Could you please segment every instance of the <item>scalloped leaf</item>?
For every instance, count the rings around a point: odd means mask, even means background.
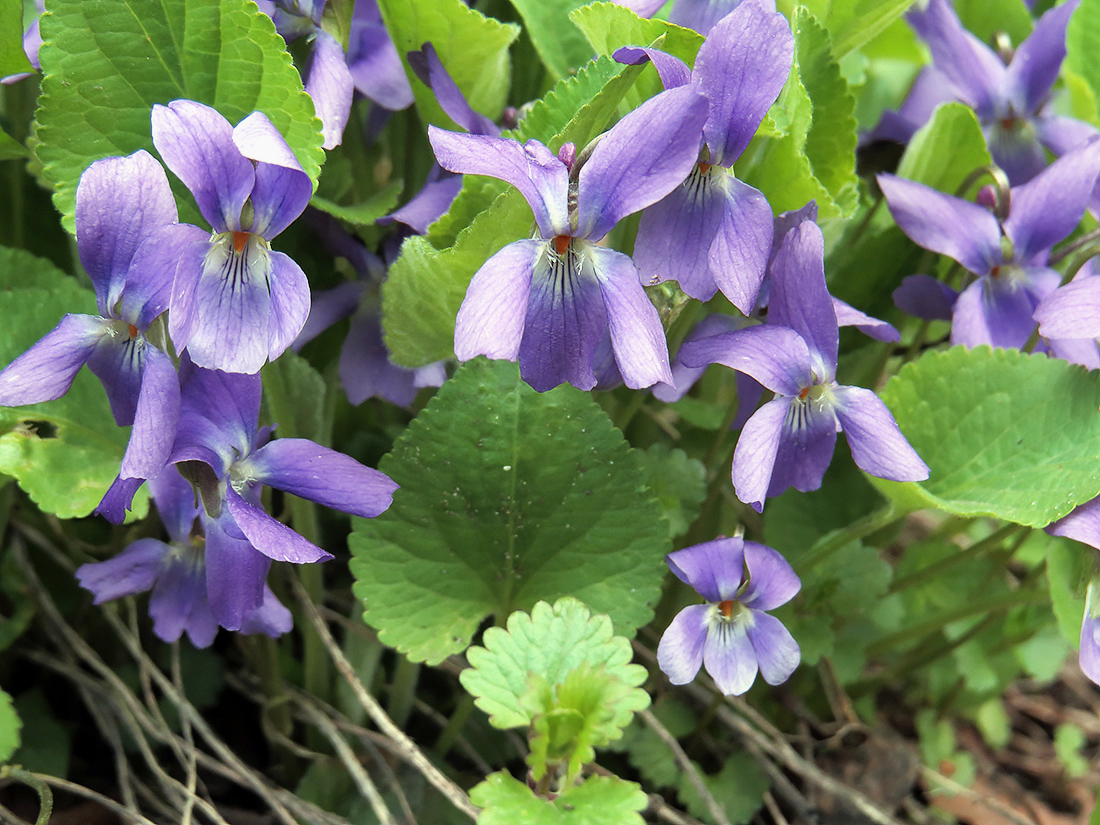
[[[1096,471],[1100,457],[1100,375],[1057,359],[984,346],[971,349],[960,347],[926,353],[919,361],[908,364],[886,384],[881,394],[910,443],[932,469],[928,481],[901,483],[870,479],[886,495],[908,509],[935,508],[963,516],[992,516],[1040,528],[1100,494],[1100,478]]]
[[[19,747],[21,742],[20,734],[22,726],[21,720],[15,710],[10,695],[4,691],[0,689],[0,763],[7,762]]]
[[[83,0],[53,0],[40,25],[44,41],[40,56],[44,74],[36,121],[36,154],[43,166],[43,176],[54,188],[54,202],[67,229],[74,231],[75,188],[83,171],[92,161],[109,156],[127,155],[143,147],[153,153],[150,120],[151,106],[186,97],[215,107],[233,124],[255,111],[264,112],[281,132],[315,185],[324,159],[319,119],[271,19],[250,0],[118,0],[106,3]]]
[[[379,630],[382,640],[417,661],[437,662],[466,648],[481,622],[490,615],[502,620],[516,609],[530,609],[536,602],[571,595],[610,617],[619,634],[629,635],[650,619],[663,577],[662,561],[670,546],[660,506],[647,490],[638,458],[590,396],[567,385],[539,394],[520,379],[516,364],[476,359],[463,365],[404,432],[379,467],[401,486],[390,509],[376,519],[355,519],[351,543],[356,592],[367,608],[365,619]]]
[[[537,797],[531,789],[502,770],[493,774],[470,790],[471,801],[484,809],[478,818],[478,825],[600,825],[643,825],[644,821],[639,813],[649,803],[646,795],[637,784],[614,777],[590,776],[582,784],[568,788],[551,801]]]
[[[81,370],[68,393],[55,401],[19,407],[0,407],[0,474],[10,475],[42,510],[65,519],[90,515],[116,476],[129,438],[129,428],[119,428],[113,419],[105,391],[89,370]],[[0,248],[0,317],[5,318],[6,332],[0,338],[0,366],[5,366],[53,328],[69,312],[97,314],[95,295],[45,260],[19,250]],[[134,500],[133,517],[143,517],[149,500],[143,488]]]

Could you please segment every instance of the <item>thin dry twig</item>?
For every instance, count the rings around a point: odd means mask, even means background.
[[[457,808],[475,821],[480,810],[471,803],[465,792],[436,768],[409,737],[395,725],[386,712],[370,694],[358,679],[353,668],[335,641],[315,605],[296,578],[291,577],[290,582],[309,620],[314,627],[341,674],[352,689],[361,705],[378,727],[404,751],[410,763]]]
[[[1035,825],[1036,820],[1025,817],[1017,811],[994,798],[979,793],[926,766],[921,766],[920,770],[924,778],[942,785],[956,795],[970,799],[1011,821],[1019,825]]]
[[[114,813],[126,822],[136,825],[156,825],[145,817],[126,808],[114,800],[104,795],[76,783],[56,777],[40,774],[30,774],[40,781],[52,787],[96,802]]]
[[[676,739],[660,722],[650,710],[646,709],[638,713],[643,720],[672,752],[677,763],[685,773],[689,781],[704,803],[714,820],[720,825],[730,825],[724,810],[717,802],[703,781],[696,767],[688,757]]]

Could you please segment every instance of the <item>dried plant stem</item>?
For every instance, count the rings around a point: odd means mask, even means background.
[[[291,579],[291,584],[310,622],[315,628],[336,666],[355,694],[357,699],[375,724],[402,750],[410,763],[457,808],[475,821],[480,810],[471,803],[465,792],[436,768],[405,733],[398,728],[358,679],[352,666],[336,643],[316,607],[297,579]]]
[[[718,825],[731,825],[723,809],[717,802],[705,784],[699,772],[682,748],[676,738],[665,728],[651,711],[647,709],[638,713],[643,720],[672,752],[676,762],[685,773],[687,778],[706,806],[712,817]]]

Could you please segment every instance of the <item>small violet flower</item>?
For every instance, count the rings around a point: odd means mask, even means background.
[[[708,603],[686,607],[676,616],[661,638],[657,653],[658,663],[673,685],[683,685],[693,680],[702,664],[723,694],[743,695],[752,685],[759,671],[767,683],[775,686],[787,680],[800,663],[800,647],[781,622],[766,612],[791,601],[802,585],[787,560],[769,546],[736,538],[720,538],[671,553],[665,558],[675,576],[695,589]]]
[[[744,151],[785,84],[792,64],[793,40],[789,25],[770,0],[746,0],[714,27],[699,50],[691,76],[682,61],[654,49],[624,48],[614,53],[618,61],[637,63],[652,59],[666,87],[676,87],[691,82],[697,84],[708,100],[708,115],[702,130],[705,146],[691,170],[678,187],[642,213],[633,255],[643,279],[677,280],[685,294],[706,302],[719,290],[746,315],[752,310],[765,272],[773,237],[773,214],[764,194],[734,177],[731,167]]]
[[[1006,60],[965,29],[948,0],[929,0],[924,9],[915,6],[907,18],[932,51],[933,65],[922,72],[907,103],[885,130],[878,128],[884,135],[906,140],[929,118],[936,105],[947,100],[960,100],[973,108],[982,125],[993,161],[1005,171],[1013,187],[1029,181],[1047,165],[1044,147],[1059,157],[1097,133],[1087,122],[1048,113],[1051,92],[1066,54],[1065,40],[1068,22],[1079,1],[1070,0],[1046,12],[1029,35]]]
[[[518,360],[524,380],[541,392],[566,381],[581,389],[592,389],[597,380],[593,367],[600,338],[609,333],[615,360],[626,385],[636,389],[671,380],[666,341],[658,314],[645,293],[630,257],[597,244],[622,218],[656,202],[681,183],[696,160],[708,102],[693,84],[661,93],[635,109],[598,140],[587,159],[574,161],[570,143],[555,157],[542,143],[532,140],[523,145],[511,139],[454,133],[430,127],[429,136],[440,165],[454,172],[495,176],[519,188],[533,211],[539,238],[512,242],[491,257],[473,277],[456,320],[455,355],[463,362],[480,354],[493,358]]]
[[[186,348],[195,364],[206,368],[242,373],[257,373],[266,361],[280,356],[300,332],[309,313],[310,297],[306,276],[290,256],[270,250],[270,242],[302,213],[312,194],[312,183],[281,135],[265,115],[256,111],[233,128],[218,111],[194,101],[180,100],[152,107],[152,141],[167,165],[191,191],[213,234],[186,223],[163,230],[157,240],[163,254],[159,264],[174,275],[169,316],[169,332],[178,352]]]
[[[92,282],[100,315],[67,314],[58,326],[0,372],[0,406],[17,406],[53,400],[64,395],[85,363],[104,385],[115,420],[121,426],[134,425],[121,465],[120,478],[142,480],[159,474],[167,459],[175,433],[180,403],[179,383],[172,358],[163,349],[163,327],[158,324],[161,347],[146,338],[152,324],[167,308],[172,280],[150,263],[159,250],[147,241],[164,229],[176,229],[177,209],[163,167],[144,149],[126,157],[106,158],[92,163],[81,177],[77,189],[75,219],[79,257]]]
[[[918,183],[884,174],[877,177],[894,219],[903,232],[918,245],[951,258],[978,277],[959,294],[927,275],[909,276],[894,294],[900,308],[926,318],[952,317],[951,343],[969,346],[1023,347],[1036,326],[1033,316],[1040,302],[1057,288],[1062,276],[1045,264],[1052,247],[1071,233],[1081,219],[1100,170],[1100,140],[1093,140],[1064,155],[1024,185],[1012,187],[1003,203],[995,204],[1000,215],[985,206],[945,194]],[[1084,335],[1062,335],[1059,329],[1050,335],[1071,338],[1089,337]]]
[[[768,323],[683,344],[678,357],[689,368],[717,362],[746,374],[777,395],[747,419],[737,444],[731,470],[737,498],[761,511],[766,497],[775,496],[792,486],[803,492],[819,488],[834,451],[838,431],[844,430],[856,464],[867,473],[894,481],[913,481],[927,479],[929,470],[901,433],[891,413],[875,393],[864,388],[838,385],[835,380],[839,343],[838,316],[826,286],[823,262],[824,239],[815,222],[805,220],[787,233],[770,269]]]
[[[196,647],[205,648],[213,642],[218,626],[207,595],[204,520],[192,487],[172,466],[159,476],[149,480],[151,495],[170,538],[169,543],[153,538],[138,539],[114,558],[101,562],[82,565],[75,573],[81,585],[95,594],[95,604],[152,590],[149,606],[156,636],[167,642],[176,642],[185,631]],[[277,637],[292,627],[292,616],[265,584],[260,605],[245,615],[239,629],[244,633],[262,633]]]

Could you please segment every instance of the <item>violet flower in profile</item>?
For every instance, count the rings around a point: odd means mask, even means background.
[[[288,255],[270,250],[270,242],[302,213],[312,194],[312,183],[281,135],[264,113],[254,112],[233,128],[217,110],[191,100],[176,101],[152,107],[152,141],[167,165],[189,188],[214,233],[184,223],[161,232],[156,242],[163,252],[159,265],[174,274],[169,316],[169,332],[178,352],[186,348],[193,362],[206,368],[242,373],[256,373],[266,361],[279,356],[298,335],[309,313],[309,288],[305,274]]]
[[[81,586],[95,594],[95,604],[151,590],[149,612],[154,621],[154,632],[163,641],[176,642],[185,631],[196,647],[205,648],[213,642],[219,627],[207,595],[204,519],[191,486],[173,467],[168,467],[160,476],[149,480],[151,495],[170,539],[167,543],[158,539],[145,538],[135,541],[113,559],[83,565],[75,572]],[[260,605],[245,615],[239,630],[244,633],[262,633],[277,637],[292,627],[292,616],[265,584]]]
[[[692,682],[703,664],[722,694],[742,695],[752,686],[758,671],[769,685],[777,685],[787,680],[800,663],[800,647],[780,621],[766,612],[787,603],[800,591],[801,582],[788,562],[775,550],[765,545],[735,537],[718,539],[679,550],[665,556],[670,569],[682,581],[691,586],[706,600],[706,604],[689,606],[680,611],[663,634],[657,650],[658,664],[674,686]]]
[[[748,375],[777,396],[757,410],[744,425],[733,456],[732,475],[737,497],[761,512],[765,498],[775,496],[792,486],[803,492],[819,488],[833,454],[838,431],[844,430],[856,464],[866,473],[894,481],[914,481],[926,479],[930,471],[902,434],[890,411],[874,392],[858,387],[838,385],[835,380],[839,340],[837,315],[826,286],[823,263],[824,243],[819,227],[807,220],[788,232],[771,266],[768,323],[684,344],[679,357],[689,367],[718,362]]]
[[[747,146],[782,89],[790,72],[794,41],[788,23],[769,0],[746,0],[712,29],[700,49],[691,73],[681,61],[655,49],[624,48],[615,52],[616,60],[635,63],[652,59],[666,87],[677,87],[689,82],[697,83],[708,100],[708,115],[703,128],[704,148],[681,184],[642,213],[634,249],[634,260],[645,281],[676,280],[686,294],[706,302],[719,290],[746,315],[752,310],[765,272],[773,237],[773,212],[763,193],[735,178],[731,168]]]
[[[100,316],[69,314],[54,329],[0,372],[0,406],[19,406],[53,400],[65,394],[84,364],[103,382],[116,423],[134,427],[121,465],[120,478],[141,480],[157,475],[165,464],[174,438],[180,403],[179,383],[172,358],[166,353],[163,327],[149,328],[167,307],[172,279],[149,262],[158,249],[146,241],[165,228],[175,229],[177,208],[162,167],[149,153],[141,150],[127,157],[104,158],[91,164],[80,178],[76,196],[75,222],[79,257],[93,284]]]
[[[283,438],[267,441],[270,431],[257,428],[262,389],[259,375],[236,374],[202,369],[185,359],[181,365],[182,402],[178,434],[169,459],[198,491],[205,513],[207,595],[218,624],[232,630],[240,629],[250,614],[264,603],[264,583],[271,560],[305,564],[328,560],[333,556],[266,513],[260,503],[261,484],[346,512],[370,519],[388,508],[397,485],[381,472],[365,466],[347,456],[302,438]]]
[[[666,343],[659,316],[646,295],[630,257],[596,244],[623,218],[659,200],[682,181],[696,160],[703,121],[706,117],[706,101],[693,84],[659,94],[626,116],[598,141],[587,159],[574,161],[570,143],[555,157],[542,143],[532,140],[523,145],[510,139],[452,133],[430,126],[429,136],[440,165],[457,173],[491,175],[518,187],[531,207],[540,237],[510,243],[486,261],[472,279],[456,320],[455,353],[463,362],[478,355],[519,361],[522,377],[539,392],[566,382],[584,390],[595,386],[594,360],[601,337],[609,332],[614,357],[626,385],[637,389],[671,379]]]
[[[1100,575],[1094,572],[1086,589],[1085,608],[1082,623],[1079,648],[1079,665],[1083,673],[1093,682],[1100,685]],[[1068,515],[1044,528],[1051,535],[1065,537],[1087,545],[1100,552],[1100,498],[1095,498],[1076,508]]]
[[[1013,187],[1029,181],[1047,165],[1044,148],[1059,157],[1097,133],[1094,127],[1082,121],[1050,113],[1048,105],[1066,53],[1065,41],[1068,22],[1079,2],[1070,0],[1044,13],[1030,36],[1018,46],[1008,62],[963,27],[949,0],[929,0],[925,8],[914,6],[907,18],[932,51],[933,64],[920,75],[914,87],[913,99],[891,126],[891,137],[905,140],[930,117],[935,105],[946,100],[959,100],[972,107],[981,123],[993,161],[1005,171]]]
[[[310,43],[309,57],[302,73],[305,90],[313,100],[316,113],[322,122],[323,148],[327,150],[339,146],[349,117],[354,91],[354,82],[346,61],[345,53],[339,42],[321,26],[325,0],[276,0],[272,15],[278,32],[289,43],[304,36]]]
[[[878,180],[895,221],[904,233],[918,245],[951,258],[978,277],[952,301],[953,290],[925,275],[910,276],[894,295],[902,309],[927,317],[942,317],[950,307],[952,320],[951,343],[969,346],[1023,347],[1035,328],[1034,314],[1039,303],[1057,288],[1062,276],[1046,265],[1052,246],[1069,235],[1082,218],[1100,170],[1100,139],[1095,139],[1060,158],[1027,183],[1011,188],[997,215],[985,206],[941,193],[926,186],[890,175],[878,175]]]

